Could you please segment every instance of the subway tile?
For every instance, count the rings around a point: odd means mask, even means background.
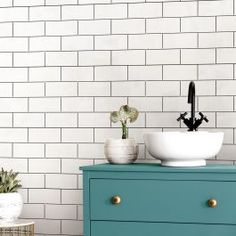
[[[28,105],[27,104],[27,98],[0,98],[0,112],[26,112],[27,110]]]
[[[42,144],[36,144],[28,143],[22,144],[24,143],[18,144],[20,143],[15,143],[13,146],[13,156],[19,158],[37,158],[44,157],[44,145]],[[39,182],[40,184],[40,181]]]
[[[18,52],[27,51],[28,49],[28,40],[25,38],[11,38],[8,37],[4,38],[0,38],[0,51],[3,52]],[[1,31],[1,26],[0,29]]]
[[[95,36],[95,49],[98,50],[123,50],[127,49],[127,36],[125,35],[108,35],[104,36]]]
[[[42,83],[15,83],[14,86],[14,96],[17,97],[37,97],[44,96],[44,84]]]
[[[93,68],[91,67],[63,67],[62,70],[62,81],[92,81],[93,79]]]
[[[76,219],[76,205],[46,205],[46,218],[53,219]]]
[[[217,63],[235,63],[236,57],[236,48],[221,48],[217,49]]]
[[[129,100],[129,104],[131,107],[135,107],[140,111],[145,111],[143,112],[152,111],[162,111],[162,98],[160,97],[130,97]]]
[[[27,159],[21,159],[5,158],[0,158],[0,162],[1,168],[8,170],[8,171],[12,169],[17,172],[27,172],[28,167],[27,163]],[[13,140],[12,142],[14,142]],[[2,137],[2,134],[1,135]]]
[[[0,86],[0,96],[3,97],[12,97],[13,95],[12,88],[12,84],[10,83],[1,83]]]
[[[143,50],[131,50],[127,51],[113,51],[112,54],[112,65],[143,65],[145,62],[145,51]]]
[[[60,130],[55,128],[56,129],[50,128],[32,128],[30,129],[29,130],[29,141],[32,142],[51,142],[59,142],[60,140]]]
[[[163,16],[166,17],[178,17],[193,16],[197,16],[197,3],[196,1],[190,2],[174,2],[164,3],[163,6]]]
[[[13,62],[13,58],[12,53],[1,53],[0,56],[0,67],[11,67]]]
[[[199,110],[204,111],[233,111],[234,107],[233,106],[233,97],[229,96],[224,96],[214,97],[208,96],[210,97],[199,97]]]
[[[78,174],[78,171],[79,165],[81,161],[81,158],[80,160],[78,159],[63,159],[62,162],[62,173],[69,174]],[[62,200],[63,203],[73,204],[73,202],[68,201],[64,201]],[[78,198],[76,202],[78,203],[78,199],[79,200]],[[89,164],[91,164],[90,162]],[[80,170],[79,171],[80,173]]]
[[[66,4],[70,5],[73,4],[77,4],[77,0],[46,0],[46,5],[68,5]]]
[[[109,96],[110,94],[110,83],[106,82],[80,82],[79,85],[79,96]]]
[[[44,127],[44,114],[40,113],[15,113],[14,115],[14,119],[13,123],[14,127]]]
[[[46,114],[46,127],[77,127],[77,114],[75,113],[49,113],[51,114]]]
[[[68,51],[85,50],[92,50],[93,48],[93,37],[91,36],[69,36],[67,37],[62,37],[62,50]]]
[[[41,6],[37,7],[31,7],[29,12],[30,20],[35,21],[41,21],[46,20],[44,21],[55,20],[60,20],[60,7],[56,6]]]
[[[62,190],[62,204],[80,204],[82,203],[81,199],[82,201],[82,191],[80,190]]]
[[[42,204],[24,204],[23,213],[22,211],[21,217],[24,218],[28,219],[33,218],[44,218],[44,205]]]
[[[33,36],[43,36],[44,34],[44,23],[42,22],[23,22],[25,23],[17,22],[19,23],[14,23],[14,36],[22,36],[20,37],[28,36],[26,37]]]
[[[29,162],[29,171],[33,173],[59,173],[60,171],[60,160],[56,159],[30,159]],[[40,200],[35,201],[33,200],[29,202],[47,203],[51,203],[50,199],[50,198],[47,200],[43,201],[43,198],[41,202]],[[54,202],[52,200],[52,203],[58,203],[57,202],[57,200],[55,198]],[[45,191],[46,197],[49,192],[50,194],[50,191],[46,192]],[[42,194],[43,196],[43,191]]]
[[[121,138],[122,135],[121,130],[120,128],[99,128],[95,129],[95,142],[105,142],[107,139],[112,138]]]
[[[199,96],[212,96],[216,95],[216,88],[215,81],[193,81],[195,82],[196,90],[196,95]],[[189,81],[182,81],[181,84],[181,95],[186,96],[188,96],[188,93]]]
[[[63,220],[62,223],[62,232],[63,234],[78,235],[82,235],[83,231],[83,222],[81,221],[64,220]]]
[[[85,128],[66,128],[62,129],[62,142],[82,142],[80,143],[87,142],[92,142],[93,140],[93,129],[91,128],[89,129]]]
[[[7,143],[1,143],[0,146],[0,155],[1,159],[3,157],[7,158],[5,157],[11,157],[12,155],[12,145]]]
[[[129,8],[128,9],[129,13],[129,17],[132,18],[144,18],[161,17],[162,15],[162,4],[160,3],[140,3],[136,4],[129,4]]]
[[[129,80],[162,80],[162,68],[161,66],[157,66],[153,65],[154,66],[129,66],[128,71]]]
[[[147,113],[146,119],[147,125],[147,127],[154,127],[158,128],[169,127],[179,127],[179,122],[176,121],[179,115],[179,113],[170,113],[164,112],[166,113]]]
[[[38,68],[30,68],[29,71],[29,80],[34,82],[39,81],[45,82],[48,81],[59,81],[60,79],[60,68],[54,67],[42,67]]]
[[[197,48],[197,34],[195,33],[191,33],[185,34],[187,33],[183,33],[181,34],[164,34],[163,37],[163,47],[166,48]]]
[[[55,234],[59,235],[60,233],[60,220],[43,219],[34,219],[35,225],[35,231],[36,235],[45,234],[45,233],[50,234]]]
[[[145,20],[143,19],[125,19],[121,20],[112,20],[112,33],[115,34],[132,34],[145,33]]]
[[[143,35],[130,35],[129,37],[128,46],[129,44],[129,49],[158,49],[162,48],[162,35],[160,34],[147,34]]]
[[[235,31],[236,29],[236,16],[218,16],[217,19],[217,31]]]
[[[180,94],[180,83],[176,81],[148,81],[146,84],[146,90],[147,96],[179,96]]]
[[[199,46],[204,48],[219,47],[233,47],[233,33],[229,32],[224,33],[220,32],[222,33],[216,32],[218,33],[205,33],[199,34]]]
[[[199,68],[199,79],[202,80],[209,80],[213,79],[217,80],[222,79],[233,79],[233,65],[223,65],[218,64],[214,65],[200,65]]]
[[[236,95],[236,81],[231,80],[227,81],[229,80],[225,81],[217,81],[217,95]]]
[[[113,110],[118,110],[116,109],[125,104],[127,104],[127,99],[123,97],[105,97],[107,98],[99,97],[101,98],[97,97],[95,99],[95,111],[102,112],[109,112]]]
[[[110,65],[110,52],[108,51],[80,51],[79,54],[79,65],[82,66],[88,66],[105,65]]]
[[[46,144],[46,157],[51,158],[76,158],[77,156],[77,145],[75,144],[69,144],[59,143],[57,144]]]
[[[218,155],[217,154],[217,159],[222,160],[234,160],[235,156],[236,146],[234,145],[223,145]]]
[[[147,60],[147,64],[151,65],[152,64],[179,64],[180,62],[180,50],[176,50],[178,49],[174,50],[148,50],[146,53]]]
[[[144,82],[138,81],[139,82],[130,81],[128,82],[113,82],[112,85],[112,96],[144,96],[145,94],[145,86]]]
[[[27,80],[27,68],[0,68],[0,74],[2,83],[3,82],[26,82]]]
[[[29,67],[40,66],[44,66],[44,53],[42,52],[27,52],[25,53],[14,53],[14,65],[18,67]]]
[[[87,97],[70,97],[66,98],[62,98],[62,111],[65,112],[79,112],[81,111],[86,112],[93,111],[93,98]]]
[[[79,115],[79,127],[109,127],[110,125],[110,114],[106,113],[82,113],[80,114]]]
[[[79,21],[79,34],[82,35],[96,35],[109,34],[110,32],[110,20],[91,20],[87,21]]]
[[[71,35],[76,35],[77,33],[77,21],[49,21],[47,22],[46,23],[46,35],[49,36],[59,36],[64,35],[62,36]]]
[[[46,65],[49,66],[76,66],[77,64],[77,52],[47,52],[46,55]]]
[[[217,127],[224,128],[235,128],[236,126],[236,113],[232,112],[218,112],[217,115]]]
[[[30,51],[56,51],[60,50],[60,38],[58,37],[33,37],[29,39]]]
[[[2,36],[7,37],[12,36],[12,23],[8,22],[10,23],[0,23],[0,36]]]
[[[187,103],[187,97],[164,97],[163,100],[163,111],[168,112],[173,112],[171,111],[177,112],[190,111],[191,109],[191,105]]]
[[[180,32],[180,19],[176,18],[159,18],[157,19],[147,19],[146,22],[146,29],[147,33],[173,33]]]
[[[77,187],[77,176],[75,175],[56,174],[46,174],[46,188],[53,189],[76,189]]]
[[[46,96],[76,96],[77,94],[77,83],[75,82],[48,82],[46,85]]]
[[[95,80],[98,81],[120,81],[127,80],[127,67],[125,66],[100,66],[95,68]]]
[[[28,8],[26,7],[14,7],[9,8],[0,8],[0,22],[4,22],[27,21],[28,19]]]
[[[1,124],[0,126],[3,127],[10,127],[14,126],[12,124],[12,116],[14,115],[7,113],[4,113],[0,114],[0,124]]]
[[[193,65],[169,65],[165,66],[164,64],[163,69],[163,79],[166,80],[196,80],[197,78],[197,66]]]
[[[93,6],[91,5],[84,5],[86,6],[80,5],[74,5],[70,6],[62,6],[62,19],[65,20],[74,20],[89,19],[93,19]]]
[[[184,64],[211,64],[215,63],[215,50],[213,49],[185,49],[181,50],[181,63]]]
[[[29,1],[21,0],[13,0],[13,5],[16,6],[22,7],[23,6],[37,6],[44,5],[44,0],[27,0]]]
[[[32,112],[56,112],[60,111],[60,98],[30,98],[29,101],[29,111]]]
[[[214,32],[215,30],[215,17],[192,17],[186,18],[188,17],[181,19],[181,32]]]
[[[79,158],[86,159],[92,159],[96,157],[97,158],[103,158],[104,156],[104,145],[102,144],[98,144],[92,143],[94,144],[79,144]]]
[[[229,0],[225,0],[227,1],[200,1],[199,4],[199,15],[202,16],[207,16],[224,15],[233,15],[233,1]]]
[[[21,178],[22,186],[25,188],[43,188],[45,187],[44,184],[45,179],[44,174],[33,174],[28,173],[24,174],[19,174],[20,180]],[[20,145],[19,143],[18,145]],[[27,143],[26,145],[28,145]]]
[[[104,5],[100,4],[101,5],[97,4],[99,5],[95,5],[95,19],[119,19],[126,18],[127,16],[127,4],[108,4]]]
[[[55,204],[59,204],[60,202],[60,190],[54,189],[30,189],[29,192],[29,203],[45,203],[49,204],[50,203]]]

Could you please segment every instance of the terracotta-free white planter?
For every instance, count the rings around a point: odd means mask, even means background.
[[[0,193],[0,222],[11,222],[17,219],[20,215],[22,211],[23,203],[21,195],[18,193]]]
[[[108,161],[113,164],[128,164],[133,162],[137,159],[138,155],[138,145],[135,141],[134,139],[110,139],[106,140],[104,148],[105,154],[105,155]]]

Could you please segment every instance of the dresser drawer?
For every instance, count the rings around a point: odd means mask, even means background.
[[[195,224],[184,224],[152,223],[130,222],[108,222],[98,221],[100,222],[93,221],[91,224],[91,236],[158,236],[156,235],[165,236],[224,236],[236,236],[236,225],[209,225],[205,224],[203,225],[199,224],[193,225]]]
[[[90,212],[92,220],[127,221],[165,222],[206,223],[221,223],[236,224],[236,182],[218,182],[196,181],[177,181],[155,180],[135,180],[101,179],[90,179]],[[217,205],[214,209],[208,205],[208,199],[216,199]],[[120,196],[121,203],[118,198],[115,199],[117,204],[111,201],[113,196]]]

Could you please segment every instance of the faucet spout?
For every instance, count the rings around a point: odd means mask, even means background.
[[[194,130],[195,114],[195,84],[192,80],[189,85],[188,96],[188,103],[192,104],[191,105],[191,115],[190,122],[191,124],[189,128],[189,131],[193,131]]]

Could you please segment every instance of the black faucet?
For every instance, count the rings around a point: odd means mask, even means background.
[[[187,115],[187,112],[184,113],[180,115],[180,117],[176,120],[178,121],[183,120],[184,124],[189,128],[188,131],[197,131],[198,127],[202,124],[203,120],[207,122],[209,121],[206,116],[204,116],[202,112],[199,112],[200,118],[198,119],[195,118],[195,84],[192,80],[189,85],[188,96],[188,103],[192,104],[191,105],[191,117],[188,119],[184,117]]]

